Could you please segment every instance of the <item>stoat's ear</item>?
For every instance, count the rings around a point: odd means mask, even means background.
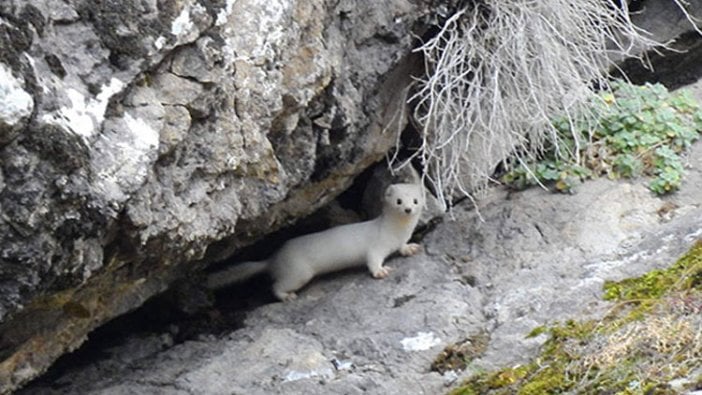
[[[394,193],[395,187],[394,185],[389,185],[386,189],[385,194],[385,198],[389,198]]]

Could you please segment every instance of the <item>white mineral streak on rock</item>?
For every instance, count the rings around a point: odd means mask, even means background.
[[[294,370],[287,373],[283,381],[289,382],[318,377],[329,379],[334,378],[334,371],[330,368],[325,368],[320,370],[298,371]]]
[[[159,143],[159,133],[141,118],[133,118],[130,114],[126,113],[124,117],[128,127],[134,138],[135,143],[133,147],[135,152],[145,153],[156,148]]]
[[[32,96],[22,89],[22,85],[20,81],[14,77],[8,68],[4,64],[0,63],[0,122],[11,126],[17,124],[21,120],[29,116],[33,110],[34,104]]]
[[[176,36],[186,33],[193,29],[194,25],[190,18],[190,8],[185,6],[177,18],[172,22],[171,29],[171,33]]]
[[[174,45],[179,45],[191,42],[197,39],[200,33],[201,24],[205,20],[209,19],[207,9],[198,3],[190,4],[192,5],[185,5],[177,17],[172,21],[170,33],[175,36],[175,41]]]
[[[165,45],[167,41],[167,40],[164,36],[160,36],[155,40],[154,45],[154,47],[158,50],[162,49]]]
[[[292,14],[292,5],[289,1],[281,0],[247,0],[243,1],[231,0],[231,4],[227,3],[227,11],[231,7],[231,13],[235,13],[234,17],[222,21],[230,24],[223,30],[226,38],[226,45],[223,49],[227,62],[244,61],[254,64],[262,64],[264,59],[274,59],[276,52],[276,48],[284,47],[283,40],[290,33],[287,29],[290,25],[284,21]],[[234,12],[235,4],[240,11],[246,9],[246,12]],[[236,34],[235,31],[242,31],[242,34]]]
[[[432,332],[418,332],[416,336],[406,338],[400,341],[405,351],[422,351],[427,350],[442,343],[441,340]]]
[[[196,3],[189,7],[187,6],[183,8],[177,18],[171,23],[171,33],[176,36],[186,36],[196,31],[196,26],[191,17],[191,13],[195,14],[196,16],[206,14],[207,10],[203,6],[198,3]]]
[[[233,9],[233,7],[236,2],[236,0],[227,0],[225,8],[224,8],[218,13],[216,21],[216,26],[220,26],[226,23],[228,18],[231,14]]]
[[[42,118],[45,122],[63,127],[81,136],[86,139],[96,134],[104,120],[104,114],[110,99],[113,95],[119,92],[124,88],[125,84],[116,78],[112,78],[109,84],[102,87],[101,92],[97,95],[95,99],[87,98],[80,92],[72,88],[67,88],[66,93],[71,103],[71,107],[64,107],[59,109],[56,113],[44,115]]]
[[[159,133],[142,119],[134,117],[126,112],[122,119],[108,121],[118,124],[122,121],[125,126],[120,134],[110,133],[103,133],[95,144],[94,151],[100,153],[91,161],[97,175],[96,187],[107,200],[120,203],[126,200],[133,191],[140,187],[146,178],[150,167],[156,157],[159,140]]]

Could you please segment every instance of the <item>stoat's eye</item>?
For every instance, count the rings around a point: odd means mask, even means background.
[[[418,203],[418,199],[415,198],[413,201],[413,202],[416,206]]]
[[[402,201],[401,199],[397,199],[396,203],[398,204],[396,205],[402,205]]]

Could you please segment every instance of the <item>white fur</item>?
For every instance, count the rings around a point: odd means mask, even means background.
[[[296,297],[295,292],[304,286],[315,276],[365,264],[374,278],[385,278],[389,273],[389,269],[383,266],[383,262],[391,253],[398,251],[403,255],[413,255],[420,250],[419,244],[407,244],[420,216],[424,201],[421,187],[413,184],[395,184],[388,187],[384,196],[384,205],[382,214],[373,220],[340,226],[289,240],[274,254],[268,260],[257,262],[249,262],[212,274],[208,278],[208,287],[213,289],[220,288],[241,280],[263,270],[267,271],[273,279],[273,292],[280,300],[290,300]]]

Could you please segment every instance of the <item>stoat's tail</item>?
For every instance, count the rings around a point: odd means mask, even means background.
[[[235,264],[220,271],[215,272],[208,275],[206,283],[206,288],[215,290],[226,287],[233,284],[246,280],[258,274],[263,272],[267,269],[268,263],[265,259],[264,261],[254,261]]]

